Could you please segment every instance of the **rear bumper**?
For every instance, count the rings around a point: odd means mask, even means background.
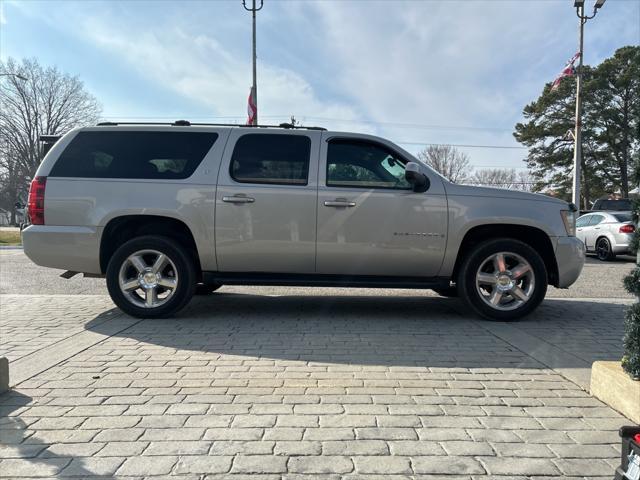
[[[41,266],[94,274],[100,274],[99,251],[100,229],[96,228],[75,226],[63,226],[31,225],[22,230],[22,241],[25,254],[35,263]]]
[[[573,284],[578,278],[583,268],[585,260],[585,247],[582,241],[575,237],[557,237],[555,253],[558,267],[558,288],[566,288]]]
[[[617,254],[630,254],[632,253],[629,244],[617,244],[612,246],[612,251]]]

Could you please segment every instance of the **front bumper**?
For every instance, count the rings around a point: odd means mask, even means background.
[[[555,253],[558,270],[558,288],[566,288],[573,284],[578,278],[583,268],[585,260],[585,247],[582,241],[575,237],[557,237]]]
[[[41,266],[94,274],[100,274],[99,253],[99,229],[89,227],[67,226],[31,225],[22,230],[22,241],[25,254],[35,263]]]

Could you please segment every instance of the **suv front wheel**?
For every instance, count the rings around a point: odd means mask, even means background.
[[[156,318],[170,316],[185,306],[193,296],[196,283],[196,273],[193,260],[174,240],[166,237],[149,235],[135,238],[127,242],[117,249],[110,260],[107,268],[106,277],[108,290],[114,303],[127,314],[142,318]]]
[[[538,253],[528,245],[520,241],[512,239],[496,239],[481,243],[465,258],[460,269],[457,284],[461,296],[474,311],[487,318],[495,320],[508,321],[522,317],[533,311],[545,297],[548,281],[544,262]]]

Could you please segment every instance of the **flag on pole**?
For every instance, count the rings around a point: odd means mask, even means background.
[[[246,124],[249,125],[253,125],[257,114],[257,107],[254,102],[253,89],[253,87],[251,87],[248,99],[248,116]]]
[[[564,68],[553,82],[551,90],[553,91],[557,89],[559,85],[563,78],[575,75],[576,71],[574,64],[581,54],[578,51],[567,63]]]

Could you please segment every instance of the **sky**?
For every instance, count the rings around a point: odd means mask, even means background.
[[[527,151],[512,138],[514,124],[522,120],[522,108],[539,96],[545,83],[552,81],[578,47],[578,22],[572,0],[264,0],[264,7],[258,13],[258,103],[260,123],[277,124],[293,116],[304,125],[316,125],[337,130],[370,133],[388,138],[415,154],[429,143],[459,145],[475,167],[524,169]],[[0,0],[0,59],[36,58],[43,65],[57,66],[60,70],[78,76],[102,104],[104,121],[171,121],[184,118],[192,121],[244,123],[251,80],[251,15],[243,9],[241,0],[68,0],[64,1]],[[640,0],[608,0],[596,17],[585,26],[585,63],[593,65],[612,55],[620,46],[640,44]],[[594,0],[585,1],[589,11]]]

